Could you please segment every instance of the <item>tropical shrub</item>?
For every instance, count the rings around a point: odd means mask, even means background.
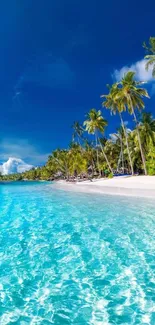
[[[113,178],[113,173],[109,173],[108,177],[109,179]]]
[[[149,152],[147,156],[147,160],[146,163],[148,175],[153,176],[151,175],[155,175],[155,146],[154,148],[153,143],[150,147]]]

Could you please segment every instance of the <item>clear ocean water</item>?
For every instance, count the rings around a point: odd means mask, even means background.
[[[153,200],[136,198],[119,197],[67,192],[60,190],[55,190],[53,186],[48,183],[37,183],[19,183],[0,185],[0,324],[16,324],[24,325],[28,324],[55,325],[76,325],[141,324],[155,324],[155,205]]]

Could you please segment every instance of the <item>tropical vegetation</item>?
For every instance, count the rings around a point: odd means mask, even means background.
[[[80,179],[98,177],[112,177],[116,174],[133,174],[155,175],[155,120],[151,113],[145,110],[146,99],[150,97],[145,86],[145,80],[137,81],[134,71],[128,71],[120,81],[108,86],[107,94],[101,95],[102,103],[102,109],[91,108],[82,123],[75,121],[72,127],[72,135],[71,142],[67,149],[56,149],[51,153],[45,166],[33,168],[20,174],[0,175],[0,180],[52,180],[62,178],[68,180]],[[150,37],[148,47],[145,42],[143,46],[149,54],[145,56],[146,64],[146,69],[152,67],[152,77],[155,77],[155,37]],[[109,109],[112,115],[118,115],[120,119],[120,124],[115,132],[107,137],[105,135],[105,131],[108,125],[108,121],[104,117],[104,113],[105,109]],[[132,115],[134,124],[132,128],[128,128],[128,124],[126,118],[127,114]]]
[[[155,77],[155,37],[150,37],[149,41],[149,45],[147,45],[144,41],[143,46],[148,54],[145,57],[146,61],[147,60],[146,64],[146,68],[147,72],[150,66],[152,69],[152,76]]]

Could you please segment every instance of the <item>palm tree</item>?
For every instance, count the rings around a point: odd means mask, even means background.
[[[139,125],[141,139],[143,147],[146,153],[149,151],[149,148],[151,144],[155,145],[155,120],[152,116],[152,114],[148,112],[143,112],[142,115],[140,122],[140,127]]]
[[[146,67],[145,65],[147,72],[150,66],[153,66],[152,72],[152,76],[155,77],[155,37],[150,37],[149,40],[149,45],[148,47],[144,41],[143,46],[149,54],[144,57],[147,60],[146,65]]]
[[[91,171],[92,177],[94,176],[95,166],[95,150],[93,144],[93,143],[88,142],[88,140],[86,140],[85,143],[85,149],[84,153],[88,163],[88,171]]]
[[[147,156],[147,167],[149,175],[155,175],[155,147],[152,143],[149,147],[149,150]]]
[[[70,166],[70,160],[71,162],[70,156],[70,152],[68,150],[64,150],[56,149],[57,150],[53,151],[52,156],[50,156],[50,159],[52,163],[55,170],[55,173],[60,173],[68,180],[69,180],[70,172],[69,170]]]
[[[72,136],[73,142],[77,139],[78,142],[81,147],[81,141],[79,140],[82,140],[83,132],[84,132],[83,128],[78,121],[75,121],[72,126],[73,130],[73,138]]]
[[[117,170],[117,164],[120,152],[120,146],[118,142],[114,141],[115,140],[111,138],[111,137],[110,135],[110,139],[106,140],[105,144],[104,145],[104,151],[108,157],[108,159],[113,170]]]
[[[122,111],[125,110],[125,106],[123,105],[122,104],[118,97],[118,93],[120,92],[120,88],[118,87],[118,83],[114,83],[111,88],[108,85],[109,90],[109,94],[107,95],[102,95],[101,98],[105,98],[105,101],[103,101],[102,106],[108,109],[110,109],[112,114],[114,114],[118,113],[118,114],[120,118],[121,124],[124,132],[127,149],[129,160],[131,171],[132,175],[134,175],[133,162],[132,164],[131,154],[129,148],[128,138],[125,125],[122,116]]]
[[[128,136],[129,146],[131,154],[133,165],[133,169],[134,167],[135,172],[138,172],[144,169],[142,167],[142,162],[140,149],[137,135],[137,131],[138,130],[134,129],[131,131],[130,129],[130,132]],[[125,154],[125,151],[124,152]]]
[[[146,89],[140,87],[140,85],[144,83],[145,82],[138,82],[134,79],[135,73],[136,72],[128,71],[124,76],[120,83],[119,83],[121,87],[119,93],[118,91],[117,98],[121,101],[121,105],[125,107],[123,108],[126,109],[127,107],[129,114],[133,115],[136,126],[137,135],[140,149],[143,166],[144,172],[146,176],[147,174],[146,163],[144,154],[140,137],[139,127],[139,123],[138,123],[135,111],[137,108],[140,112],[145,107],[143,99],[145,97],[150,98]]]
[[[117,129],[117,133],[114,133],[110,135],[110,136],[113,141],[116,147],[118,142],[119,146],[120,146],[120,152],[118,161],[117,170],[119,170],[119,167],[122,163],[123,174],[125,169],[124,166],[124,150],[123,146],[124,148],[123,141],[124,131],[122,126]]]
[[[83,124],[86,128],[86,131],[90,134],[94,134],[95,136],[96,147],[97,157],[97,165],[100,172],[99,161],[98,145],[98,141],[105,159],[110,170],[112,173],[112,169],[105,153],[102,146],[100,140],[99,142],[98,133],[104,134],[104,130],[107,125],[107,121],[104,119],[100,110],[97,111],[96,109],[91,109],[89,113],[87,115],[87,120],[85,120]]]
[[[84,152],[81,153],[81,150],[78,150],[78,148],[72,148],[70,151],[70,163],[69,170],[70,174],[74,176],[79,176],[77,175],[87,173],[87,160],[84,154]]]

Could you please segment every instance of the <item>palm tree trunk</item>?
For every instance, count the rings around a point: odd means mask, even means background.
[[[81,144],[79,136],[78,138],[78,143],[81,148]]]
[[[98,143],[97,138],[98,140],[97,136],[97,132],[95,132],[95,138],[96,146],[97,160],[97,165],[100,176],[101,176],[101,173],[99,165],[99,161],[98,148]]]
[[[84,152],[84,150],[83,146],[81,142],[82,142],[82,138],[80,137],[78,137],[78,142],[82,152]]]
[[[134,175],[134,171],[131,157],[131,153],[130,153],[128,140],[126,131],[123,119],[122,120],[122,116],[120,112],[119,113],[119,114],[121,122],[122,127],[124,132],[126,143],[128,155],[130,164],[131,171],[132,175]]]
[[[141,155],[143,166],[144,171],[145,175],[147,175],[146,162],[144,154],[142,147],[141,139],[140,138],[139,127],[137,119],[133,106],[131,105],[132,110],[132,114],[133,114],[136,126],[137,134],[139,145],[140,150],[141,154]]]
[[[94,178],[95,164],[94,160],[92,160],[92,178]]]
[[[108,159],[105,153],[102,145],[100,139],[98,139],[100,144],[101,149],[103,154],[108,166],[111,173],[113,173],[113,171],[110,164]]]
[[[123,143],[122,136],[120,140],[121,142],[121,152],[122,162],[123,174],[124,172],[124,160],[123,147]]]

